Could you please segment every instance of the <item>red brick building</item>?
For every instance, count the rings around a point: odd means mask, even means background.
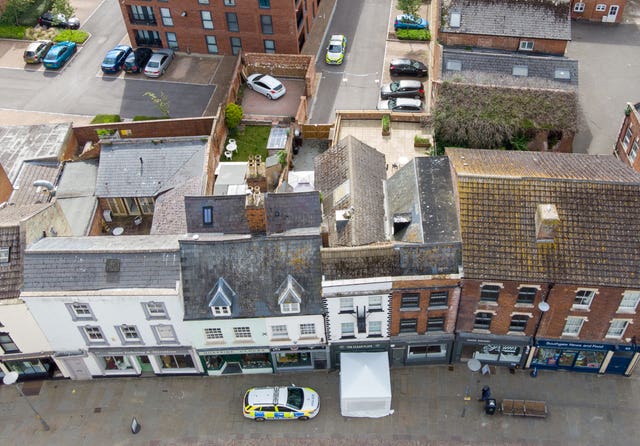
[[[571,5],[571,18],[578,20],[585,20],[609,23],[621,23],[624,10],[626,6],[626,0],[572,0]]]
[[[640,103],[634,104],[628,103],[624,111],[625,117],[622,124],[619,135],[614,147],[614,155],[638,171],[640,171],[640,159],[637,158],[640,144]]]
[[[152,1],[138,0],[121,0],[120,5],[130,40],[134,46],[168,47],[181,51],[207,54],[236,55],[241,51],[248,52],[285,53],[299,54],[312,27],[318,12],[319,0],[156,0]]]

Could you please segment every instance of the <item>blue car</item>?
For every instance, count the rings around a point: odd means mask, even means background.
[[[63,41],[52,46],[50,50],[47,53],[43,60],[43,65],[48,69],[57,69],[62,67],[72,56],[76,50],[76,43],[69,41]]]
[[[407,14],[403,14],[397,16],[394,22],[394,30],[403,29],[428,29],[428,22],[424,18],[411,15]]]
[[[104,73],[116,73],[120,71],[128,55],[132,52],[132,47],[125,45],[118,45],[107,53],[101,65],[101,68]]]

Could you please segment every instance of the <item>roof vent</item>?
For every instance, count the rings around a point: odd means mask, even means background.
[[[557,235],[557,232],[560,221],[557,210],[555,205],[551,204],[538,204],[535,216],[536,242],[540,244],[547,243],[553,243]]]

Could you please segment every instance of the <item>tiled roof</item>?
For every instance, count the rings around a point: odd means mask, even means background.
[[[153,220],[150,234],[160,235],[165,234],[184,234],[187,230],[187,225],[185,211],[185,196],[197,194],[201,192],[202,180],[198,177],[194,177],[187,180],[173,188],[159,195],[156,199],[154,205],[154,209]]]
[[[31,216],[52,205],[52,203],[31,203],[33,204],[17,205],[9,204],[2,208],[0,208],[0,227],[7,227],[16,226],[24,219]]]
[[[544,39],[571,40],[570,4],[569,0],[560,0],[556,1],[546,0],[533,1],[529,0],[451,0],[445,3],[444,14],[444,24],[441,28],[442,32],[497,36],[539,38]],[[450,27],[450,18],[452,13],[460,13],[460,27]]]
[[[584,285],[604,285],[636,288],[640,286],[640,234],[633,229],[640,216],[640,173],[636,172],[612,156],[454,149],[446,149],[456,173],[463,247],[464,276],[479,279],[490,279],[563,282]],[[553,204],[556,208],[560,221],[553,243],[537,243],[536,237],[535,214],[540,204]]]
[[[352,136],[348,136],[314,159],[316,187],[323,195],[323,217],[329,228],[329,246],[359,246],[384,241],[386,237],[384,227],[384,202],[383,181],[386,177],[385,158],[383,154]],[[351,209],[350,218],[337,222],[336,211]]]
[[[542,55],[526,54],[515,52],[475,49],[471,50],[448,47],[443,50],[442,79],[445,80],[477,84],[512,86],[530,88],[574,89],[578,84],[578,61],[563,57]],[[569,79],[556,78],[557,75],[568,76]],[[523,67],[526,71],[526,75],[521,75]],[[514,68],[516,68],[519,75],[514,75]]]
[[[203,178],[205,158],[206,139],[198,138],[172,138],[159,141],[151,140],[119,141],[103,145],[101,149],[100,160],[96,185],[96,196],[101,198],[118,197],[153,197],[165,191],[178,186],[195,177]]]
[[[45,238],[27,248],[24,260],[24,291],[37,291],[94,290],[120,288],[175,288],[180,276],[180,256],[176,236],[135,236],[117,237],[99,236],[97,237],[55,237]]]
[[[19,205],[23,204],[27,204],[48,202],[51,196],[49,192],[33,185],[36,180],[45,180],[55,185],[61,167],[57,161],[27,161],[22,164],[18,174],[13,184],[14,190],[9,201]]]
[[[300,314],[318,314],[322,311],[321,292],[321,269],[320,252],[321,242],[319,229],[300,232],[296,235],[258,237],[240,236],[223,236],[203,235],[196,240],[190,239],[180,241],[185,320],[209,319],[213,317],[209,304],[211,299],[210,292],[222,277],[235,294],[232,299],[231,317],[264,317],[281,315],[277,292],[290,275],[297,282],[296,289],[300,293],[298,285],[304,290],[301,297]]]

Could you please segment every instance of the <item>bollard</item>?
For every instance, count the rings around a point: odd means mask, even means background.
[[[533,367],[535,368],[530,372],[530,376],[536,378],[538,374],[537,367]]]
[[[134,435],[135,434],[139,433],[141,426],[137,419],[134,417],[132,418],[131,427],[131,431]]]

